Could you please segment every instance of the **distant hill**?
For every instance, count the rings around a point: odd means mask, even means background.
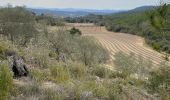
[[[105,15],[118,13],[122,13],[137,12],[142,12],[147,10],[152,9],[155,7],[153,6],[141,6],[143,7],[138,7],[134,9],[125,11],[126,10],[103,10],[87,9],[81,9],[67,8],[63,9],[55,8],[29,8],[27,9],[37,14],[41,14],[43,13],[50,14],[55,16],[68,17],[78,17],[85,16],[90,14],[101,15]]]
[[[142,7],[138,7],[130,10],[124,11],[123,11],[116,13],[116,14],[124,14],[135,13],[139,13],[143,12],[154,9],[156,6],[140,6]],[[114,12],[113,16],[115,14],[115,13]]]
[[[90,14],[103,15],[115,13],[119,12],[121,11],[113,10],[99,10],[85,9],[74,9],[70,8],[64,9],[50,8],[52,9],[42,8],[28,8],[29,10],[37,14],[40,14],[45,13],[50,14],[55,16],[70,17],[76,17],[85,16]]]
[[[154,9],[156,6],[140,6],[142,7],[138,7],[134,9],[130,10],[131,11],[138,12],[142,12],[148,10]]]

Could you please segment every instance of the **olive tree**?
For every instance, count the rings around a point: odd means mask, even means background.
[[[77,34],[73,35],[68,32],[63,31],[59,31],[56,33],[49,33],[49,40],[51,44],[51,46],[56,54],[58,55],[57,59],[59,60],[61,56],[65,55],[64,56],[64,59],[75,61],[81,62],[88,66],[92,66],[92,65],[100,63],[104,63],[109,59],[109,55],[107,50],[99,43],[95,39],[95,38],[90,37],[86,36],[82,36]]]
[[[107,50],[100,44],[99,45],[98,41],[95,40],[95,38],[87,36],[83,36],[85,37],[82,37],[80,42],[79,43],[80,60],[86,65],[91,66],[95,64],[101,63],[105,63],[109,58],[109,54]]]
[[[38,33],[37,29],[35,27],[35,22],[34,15],[23,7],[16,7],[14,8],[9,6],[5,8],[1,8],[0,11],[0,34],[4,34],[3,35],[8,37],[13,43],[18,43],[24,46],[25,46],[27,42],[29,42],[30,39],[36,36],[36,33]]]

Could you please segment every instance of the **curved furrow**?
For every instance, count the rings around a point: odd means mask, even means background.
[[[136,49],[134,48],[132,48],[128,47],[132,50],[128,52],[130,52],[134,53],[134,54],[139,56],[139,55],[145,58],[145,59],[149,59],[156,64],[159,64],[160,63],[159,60],[157,60],[153,57],[149,57],[145,55],[148,55],[144,53],[146,52],[142,53],[140,52],[142,51],[136,51]],[[155,62],[159,62],[159,63],[155,63]],[[124,50],[120,50],[123,51],[124,53]],[[125,51],[125,53],[126,53],[126,52]]]
[[[137,45],[128,43],[123,43],[126,44],[128,45],[126,46],[131,46],[130,49],[133,49],[134,52],[139,54],[143,56],[145,56],[151,59],[156,60],[157,58],[158,61],[163,60],[159,57],[161,56],[155,58],[155,54],[152,53],[154,52],[149,51],[146,49],[142,48]],[[120,40],[120,42],[121,42],[121,41]]]
[[[108,47],[110,51],[110,52],[115,54],[117,52],[111,44],[112,43],[107,42],[109,41],[103,40],[103,43],[104,41],[106,45],[104,46],[107,47]]]
[[[118,49],[114,46],[112,45],[110,41],[103,39],[103,40],[105,43],[106,44],[105,47],[109,47],[110,50],[115,53],[119,51],[119,49]]]
[[[116,41],[115,38],[113,42],[113,38],[111,42],[109,42],[113,45],[112,46],[115,46],[117,44],[120,46],[121,44],[121,48],[119,48],[119,52],[120,51],[127,53],[128,55],[129,52],[132,52],[136,54],[137,56],[140,55],[146,59],[149,59],[156,65],[160,63],[159,60],[155,61],[155,59],[145,56],[148,54],[144,54],[145,52],[141,54],[140,52],[142,52],[138,50],[137,52],[136,50],[136,46],[135,48],[129,47],[128,46],[130,45],[126,45],[124,44],[120,41],[116,42],[116,44],[114,42]],[[128,53],[127,52],[125,49],[125,48],[129,48],[128,51],[129,49]],[[110,40],[112,39],[107,39],[106,37],[106,40]],[[113,44],[113,43],[114,43],[115,44]]]
[[[115,39],[113,40],[114,39],[110,40],[111,43],[120,47],[122,48],[119,48],[119,52],[120,51],[124,52],[128,54],[133,51],[127,47],[127,46],[120,42]],[[108,40],[109,40],[109,39],[108,38]]]
[[[151,49],[144,46],[143,45],[143,39],[137,36],[129,34],[120,33],[108,32],[107,30],[99,28],[91,27],[81,27],[81,31],[82,29],[84,35],[84,33],[88,33],[87,35],[93,36],[97,38],[102,44],[105,47],[109,50],[110,54],[112,59],[114,59],[115,52],[116,53],[121,51],[127,54],[131,53],[132,52],[134,53],[136,57],[139,56],[140,56],[147,60],[148,59],[150,59],[153,63],[155,65],[159,64],[164,61],[162,57],[164,56],[158,52],[155,51]],[[170,65],[170,62],[168,62],[169,63]]]

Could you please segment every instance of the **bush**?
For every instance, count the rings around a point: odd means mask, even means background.
[[[38,33],[37,29],[35,27],[35,21],[34,17],[31,12],[30,12],[23,7],[17,7],[13,8],[9,6],[5,8],[1,8],[0,11],[0,20],[1,24],[0,22],[1,29],[0,34],[2,34],[6,36],[14,43],[18,43],[23,46],[27,46],[25,45],[31,40],[29,39],[35,38],[36,34]]]
[[[156,71],[151,72],[148,82],[147,87],[148,87],[148,91],[152,93],[157,93],[161,96],[163,100],[169,100],[170,98],[170,90],[169,92],[170,86],[170,66],[169,66],[165,64],[161,64],[161,67]]]
[[[58,33],[49,35],[49,39],[52,45],[52,47],[57,55],[59,60],[60,56],[64,55],[64,60],[66,61],[70,60],[74,61],[78,61],[83,63],[87,66],[91,66],[100,63],[105,63],[109,58],[109,54],[107,50],[93,38],[92,37],[82,36],[84,37],[76,36],[72,37],[72,35],[67,33],[67,32],[62,31],[58,31]]]
[[[12,89],[12,87],[13,83],[12,85],[13,82],[11,73],[6,65],[1,64],[0,67],[0,100],[7,100],[8,96],[9,98],[9,93]]]
[[[4,45],[0,44],[0,59],[5,59],[5,53],[7,49]]]
[[[56,65],[58,66],[54,66],[50,67],[50,71],[53,78],[56,83],[64,83],[68,82],[70,78],[70,74],[68,68],[62,65]]]
[[[87,76],[87,70],[86,66],[85,66],[81,64],[72,63],[74,64],[69,64],[68,66],[70,73],[71,74],[73,78],[78,78],[79,79],[83,78]]]
[[[48,80],[49,78],[50,80],[50,74],[49,70],[42,70],[36,69],[32,69],[31,72],[31,74],[36,81],[39,82],[43,82]]]
[[[152,67],[152,62],[150,60],[146,61],[141,57],[140,56],[138,57],[131,53],[130,55],[125,54],[121,52],[120,52],[116,54],[115,57],[114,63],[116,68],[116,70],[120,72],[126,76],[130,76],[132,74],[138,74],[138,78],[142,78],[146,77],[149,73],[149,69],[150,71]]]
[[[101,63],[105,63],[109,58],[109,54],[107,50],[93,38],[91,37],[85,36],[87,37],[82,37],[80,42],[79,43],[79,51],[81,55],[80,54],[80,58],[81,62],[82,62],[87,66],[91,66]]]
[[[73,28],[69,30],[70,34],[73,35],[77,35],[75,34],[80,35],[82,34],[80,30],[75,28],[74,26]]]
[[[107,69],[101,66],[97,66],[92,68],[92,73],[91,71],[92,75],[93,75],[97,76],[101,78],[105,78],[107,74],[108,75],[110,73],[107,73]]]

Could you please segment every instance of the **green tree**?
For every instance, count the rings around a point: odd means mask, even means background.
[[[18,43],[24,46],[27,45],[25,44],[31,40],[29,39],[31,39],[36,36],[36,33],[38,33],[37,29],[35,27],[35,20],[34,15],[23,7],[16,7],[14,8],[9,6],[5,8],[1,8],[0,11],[0,34],[2,34],[6,36],[13,42]]]
[[[165,41],[165,44],[167,40],[166,35],[167,34],[169,34],[166,32],[170,32],[169,29],[170,31],[169,23],[170,21],[168,17],[168,11],[169,13],[168,9],[169,11],[168,6],[169,8],[168,4],[164,3],[162,3],[159,7],[154,10],[149,12],[150,13],[146,13],[149,15],[149,19],[151,24],[155,29],[159,31],[160,34],[161,32],[162,41]],[[167,52],[165,54],[165,60],[169,61],[167,60],[169,60],[168,49],[164,48],[166,49],[163,51]]]
[[[81,35],[82,34],[80,30],[75,28],[74,26],[70,31],[69,29],[70,34],[73,35],[77,35],[75,34]]]

